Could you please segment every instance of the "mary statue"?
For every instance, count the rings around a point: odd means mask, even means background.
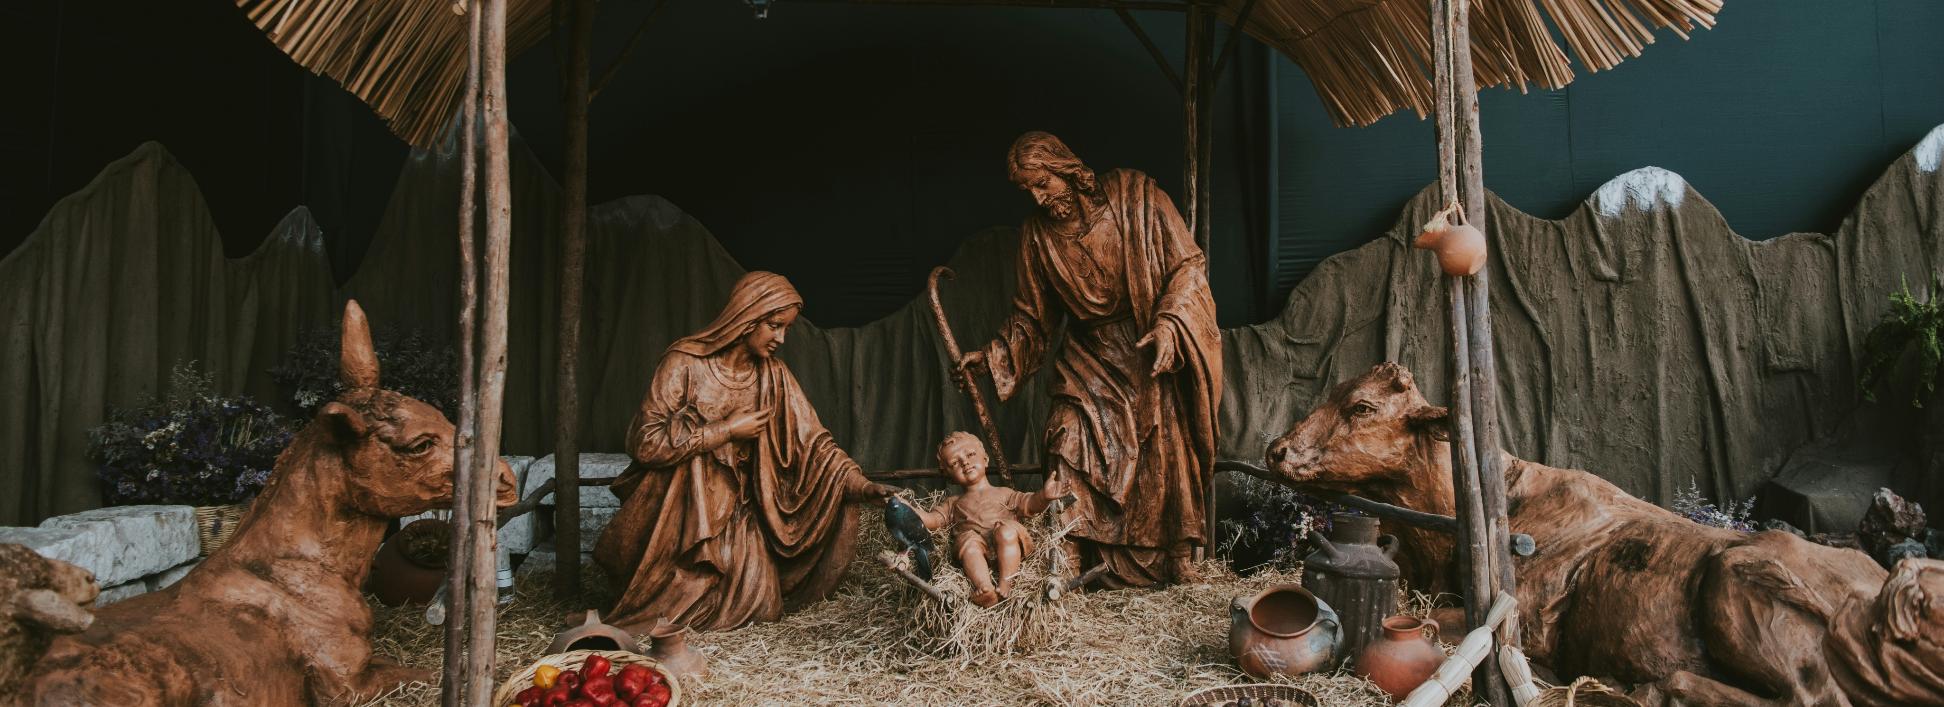
[[[867,481],[857,465],[834,442],[787,367],[773,355],[798,315],[803,300],[783,276],[753,271],[736,282],[725,309],[704,330],[675,342],[666,350],[626,437],[633,463],[611,486],[623,505],[597,541],[594,558],[624,590],[607,617],[610,623],[642,634],[660,617],[701,630],[726,629],[779,618],[784,610],[819,600],[835,587],[854,553],[858,514],[849,501],[884,498],[896,488]]]

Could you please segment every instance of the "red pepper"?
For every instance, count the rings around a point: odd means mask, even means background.
[[[644,666],[639,664],[629,664],[621,669],[615,679],[616,695],[627,701],[631,702],[644,690],[648,687],[650,678],[655,673]]]
[[[582,677],[578,671],[568,670],[560,673],[557,679],[556,686],[566,686],[572,691],[580,686],[582,682]]]
[[[583,681],[579,692],[583,697],[594,698],[604,695],[611,697],[616,695],[611,677],[590,677]]]
[[[516,703],[522,707],[539,707],[546,691],[536,686],[537,687],[530,687],[518,693],[515,699]]]
[[[577,698],[564,704],[564,707],[596,707],[594,703],[584,698]]]
[[[584,661],[580,671],[583,678],[608,677],[612,662],[607,658],[599,655],[589,655]]]
[[[626,707],[624,703],[613,693],[604,693],[588,698],[598,707],[615,707],[617,706]]]
[[[657,697],[652,693],[642,693],[633,703],[630,707],[666,707],[667,701],[666,697]]]
[[[556,684],[556,686],[547,690],[540,703],[541,707],[558,707],[572,700],[572,692],[570,688],[564,685]]]
[[[650,687],[643,696],[653,702],[652,707],[663,707],[670,701],[672,694],[671,690],[666,683],[660,683]]]

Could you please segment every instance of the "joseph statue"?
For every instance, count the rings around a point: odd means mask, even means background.
[[[1105,586],[1137,586],[1196,581],[1192,550],[1208,543],[1205,506],[1213,470],[1222,360],[1214,306],[1205,272],[1205,257],[1167,195],[1145,173],[1123,169],[1097,175],[1054,135],[1031,131],[1017,139],[1007,155],[1011,181],[1030,194],[1040,210],[1022,224],[1013,310],[992,342],[961,357],[960,369],[989,371],[1001,399],[1009,399],[1042,364],[1051,338],[1065,323],[1065,337],[1052,361],[1051,408],[1043,445],[1048,473],[1064,478],[1078,500],[1066,510],[1082,567],[1106,563]]]

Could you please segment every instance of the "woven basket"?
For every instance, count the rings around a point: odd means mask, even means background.
[[[1228,685],[1206,688],[1191,693],[1182,699],[1179,707],[1217,706],[1247,697],[1259,706],[1265,699],[1272,698],[1280,700],[1292,707],[1319,707],[1319,701],[1312,693],[1293,685],[1265,683]]]
[[[532,686],[537,669],[543,665],[549,665],[563,670],[579,670],[588,656],[598,655],[608,658],[616,669],[631,664],[643,665],[661,674],[670,689],[669,707],[679,707],[682,703],[682,687],[680,681],[656,660],[636,653],[621,651],[591,650],[577,650],[545,656],[514,674],[495,691],[491,704],[495,707],[515,707],[518,693]]]
[[[1555,686],[1546,689],[1530,702],[1526,707],[1639,707],[1639,703],[1615,691],[1590,677],[1580,677],[1569,686]]]
[[[206,557],[224,545],[234,533],[237,525],[248,506],[244,503],[229,505],[195,507],[195,516],[197,521],[201,556]]]

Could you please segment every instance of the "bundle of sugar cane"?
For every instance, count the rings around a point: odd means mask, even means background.
[[[1500,592],[1490,609],[1483,625],[1470,632],[1452,655],[1440,667],[1433,677],[1412,691],[1403,701],[1398,703],[1398,707],[1437,707],[1444,704],[1485,658],[1491,654],[1493,634],[1497,627],[1517,605],[1517,600],[1510,593]]]
[[[1519,707],[1524,707],[1539,696],[1541,692],[1534,682],[1527,659],[1519,647],[1510,645],[1501,645],[1499,651],[1499,658],[1501,671],[1510,687],[1515,704]]]

